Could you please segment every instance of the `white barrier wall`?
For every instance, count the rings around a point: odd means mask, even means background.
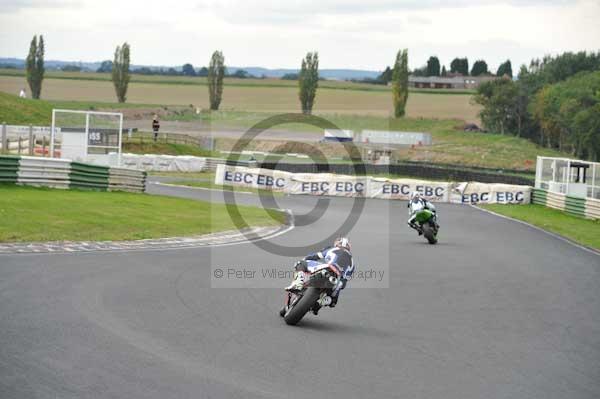
[[[355,142],[365,143],[380,144],[414,145],[431,145],[432,141],[431,134],[420,132],[407,132],[391,131],[369,130],[362,130],[361,133],[355,136]]]
[[[141,155],[125,153],[121,155],[121,165],[122,167],[148,171],[165,171],[188,172],[198,172],[207,169],[206,158],[190,156],[177,156],[150,154]],[[118,164],[117,160],[118,154],[111,153],[109,162],[112,166]]]
[[[218,165],[216,170],[215,183],[219,185],[235,185],[283,192],[289,194],[299,194],[323,196],[363,197],[372,198],[407,200],[411,192],[419,192],[424,198],[436,202],[445,202],[471,204],[483,203],[518,204],[530,204],[531,192],[531,187],[527,186],[500,184],[488,184],[469,182],[435,182],[412,179],[391,179],[368,176],[360,177],[331,174],[292,173],[274,170],[231,166],[225,165]]]

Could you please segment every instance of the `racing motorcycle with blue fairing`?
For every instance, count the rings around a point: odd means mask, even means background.
[[[280,315],[288,325],[296,325],[310,310],[316,315],[322,307],[328,305],[332,295],[333,291],[341,280],[342,272],[335,264],[326,263],[322,263],[315,261],[301,261],[307,263],[310,272],[306,272],[302,286],[297,289],[286,291],[284,306],[280,311]]]

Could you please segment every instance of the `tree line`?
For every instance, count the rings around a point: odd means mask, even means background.
[[[196,68],[190,63],[185,63],[180,70],[172,67],[166,68],[154,68],[146,67],[132,68],[130,72],[133,74],[150,75],[173,76],[208,77],[209,69],[206,67]],[[261,79],[266,78],[263,76],[256,76],[251,74],[247,71],[242,69],[237,69],[234,73],[229,73],[226,67],[225,72],[225,76],[228,77],[244,79]],[[112,73],[113,61],[107,60],[102,62],[100,66],[96,71],[98,73]],[[80,71],[81,69],[71,65],[67,65],[60,70],[67,71]]]
[[[313,108],[317,92],[319,80],[319,58],[317,52],[308,52],[301,62],[301,67],[298,74],[286,74],[283,79],[297,80],[299,90],[298,94],[301,111],[305,114],[310,114]],[[126,102],[129,81],[132,71],[130,67],[131,49],[129,44],[126,42],[116,47],[113,59],[102,62],[98,72],[111,73],[111,77],[117,98],[120,103]],[[393,72],[391,69],[392,93],[395,117],[401,117],[405,115],[405,108],[408,97],[408,53],[406,49],[398,52],[395,62]],[[207,78],[210,110],[218,110],[222,101],[223,91],[223,80],[227,75],[224,54],[220,51],[215,51],[212,55],[208,67],[200,70]],[[44,72],[44,44],[43,37],[33,36],[26,64],[27,68],[26,76],[34,99],[39,99],[41,91]],[[185,64],[182,68],[182,75],[195,76],[196,72],[192,64]],[[239,70],[231,76],[244,78],[250,76],[245,70]]]
[[[531,60],[529,67],[524,65],[520,69],[516,80],[508,79],[500,79],[480,84],[474,100],[483,107],[480,115],[483,125],[490,131],[526,138],[548,148],[553,148],[571,153],[575,157],[592,160],[600,160],[600,53],[567,52],[557,56]]]
[[[482,59],[476,60],[469,71],[469,61],[467,57],[453,59],[450,65],[450,70],[448,71],[445,66],[441,66],[439,58],[436,56],[431,56],[428,60],[425,66],[415,69],[412,73],[416,76],[423,76],[428,77],[432,76],[443,77],[450,75],[472,76],[493,75],[501,77],[506,75],[512,78],[513,74],[511,61],[507,60],[500,65],[499,66],[495,74],[490,71],[487,62]]]
[[[449,72],[445,65],[441,65],[438,56],[431,56],[428,60],[425,66],[410,71],[411,75],[419,77],[432,77],[463,76],[471,76],[494,75],[493,73],[489,71],[488,65],[485,60],[476,60],[470,71],[468,58],[456,58],[451,62]],[[388,65],[384,70],[376,79],[364,79],[360,81],[364,83],[387,84],[392,81],[392,76],[393,70]],[[505,60],[498,68],[495,75],[501,77],[504,76],[513,77],[512,65],[510,60]]]

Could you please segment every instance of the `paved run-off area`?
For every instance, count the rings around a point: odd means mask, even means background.
[[[281,288],[211,288],[213,268],[291,267],[294,258],[270,254],[252,244],[166,251],[35,255],[0,255],[0,398],[79,398],[83,397],[164,398],[301,398],[312,397],[487,398],[600,398],[600,257],[529,227],[464,206],[439,204],[442,226],[439,246],[430,246],[405,225],[405,202],[367,201],[355,227],[349,232],[356,260],[363,269],[380,268],[386,273],[385,288],[362,289],[359,281],[352,281],[334,310],[324,309],[317,318],[309,314],[298,327],[289,327],[276,315],[282,301]],[[311,225],[301,226],[272,240],[281,245],[305,245],[333,231],[347,216],[352,199],[332,199],[322,217]],[[300,215],[311,209],[317,199],[306,197],[278,197],[276,202]],[[193,197],[215,196],[212,192],[152,186],[152,190]],[[239,195],[244,203],[257,203],[256,195]]]

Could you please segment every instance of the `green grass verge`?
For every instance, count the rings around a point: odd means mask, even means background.
[[[117,192],[101,192],[25,187],[0,184],[0,242],[104,240],[128,240],[193,235],[236,229],[236,225],[227,212],[227,205],[162,196]],[[258,226],[278,225],[284,222],[286,216],[280,212],[245,206],[238,206],[239,211],[247,225]]]
[[[5,122],[8,124],[32,124],[38,126],[50,126],[53,108],[61,109],[82,110],[118,110],[126,108],[136,108],[153,107],[145,104],[114,103],[92,102],[64,101],[53,101],[26,99],[19,98],[18,96],[0,92],[0,123]]]
[[[241,192],[248,192],[260,195],[267,195],[280,196],[284,194],[280,192],[268,190],[249,187],[238,186],[228,185],[218,185],[214,183],[214,180],[210,181],[197,181],[183,180],[181,181],[173,181],[166,183],[169,184],[180,185],[184,186],[202,188],[218,190],[226,191]]]
[[[147,175],[154,176],[164,176],[168,177],[188,179],[193,178],[209,180],[214,180],[215,172],[211,171],[197,172],[170,172],[154,171],[150,171]]]
[[[490,205],[481,205],[482,208],[529,223],[549,231],[563,236],[583,245],[600,250],[600,220],[594,220],[586,219],[571,215],[559,210],[552,209],[541,205],[505,205],[494,204]]]
[[[204,172],[150,172],[151,175],[156,176],[172,177],[173,179],[164,183],[170,184],[210,189],[231,191],[244,192],[250,192],[256,194],[266,194],[271,193],[275,196],[283,195],[283,193],[269,190],[229,185],[218,185],[214,183],[215,177],[215,172],[211,171]],[[177,178],[181,178],[183,180],[177,180]]]

